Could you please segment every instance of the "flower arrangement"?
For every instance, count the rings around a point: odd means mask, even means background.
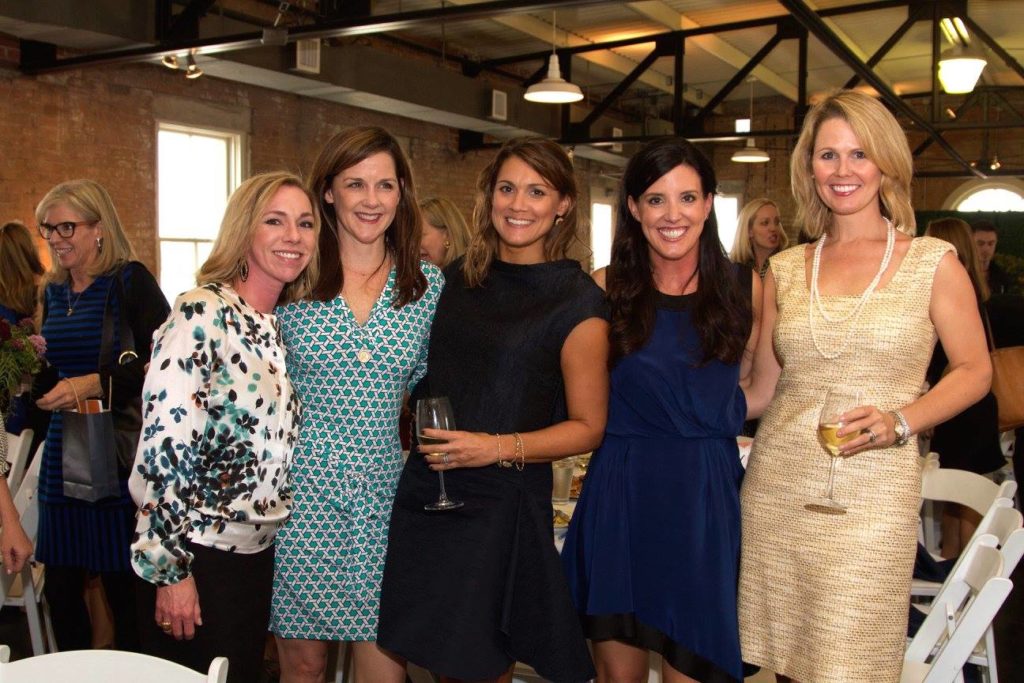
[[[31,319],[26,319],[14,326],[5,320],[0,319],[0,405],[6,413],[11,398],[19,393],[19,388],[25,383],[31,380],[31,376],[40,370],[42,356],[46,348],[45,340],[40,336],[32,333],[33,324]]]

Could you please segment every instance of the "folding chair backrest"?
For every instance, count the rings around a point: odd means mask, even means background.
[[[991,505],[992,501],[999,497],[1012,498],[1012,492],[1009,496],[1001,495],[1003,491],[1014,486],[1013,482],[1006,482],[1009,486],[1003,487],[980,475],[968,471],[944,468],[926,468],[922,473],[922,499],[959,503],[968,507],[983,515]]]
[[[34,434],[33,430],[25,428],[18,436],[6,432],[8,443],[7,461],[10,467],[7,478],[12,495],[16,492],[23,478]]]
[[[5,683],[39,683],[43,681],[74,681],[78,683],[136,683],[140,681],[158,681],[162,683],[225,683],[227,678],[228,660],[219,656],[212,661],[207,674],[199,673],[173,662],[142,654],[110,650],[81,650],[48,654],[6,663],[0,645],[0,679]]]

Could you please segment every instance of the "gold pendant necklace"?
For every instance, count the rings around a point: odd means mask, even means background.
[[[67,301],[68,306],[67,309],[66,316],[69,317],[73,314],[74,308],[78,303],[85,291],[84,288],[77,296],[73,303],[71,300],[71,287],[70,282],[66,291]]]

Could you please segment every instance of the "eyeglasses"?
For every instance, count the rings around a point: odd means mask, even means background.
[[[39,233],[45,241],[49,239],[55,230],[62,238],[68,239],[73,236],[76,228],[81,225],[93,225],[99,221],[66,221],[54,224],[40,223],[38,227]]]

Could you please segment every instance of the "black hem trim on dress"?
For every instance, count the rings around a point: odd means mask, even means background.
[[[657,652],[676,670],[703,683],[740,683],[740,680],[728,673],[709,660],[684,647],[659,630],[641,622],[631,612],[618,614],[581,615],[581,621],[585,635],[592,640],[618,640],[637,647]]]

